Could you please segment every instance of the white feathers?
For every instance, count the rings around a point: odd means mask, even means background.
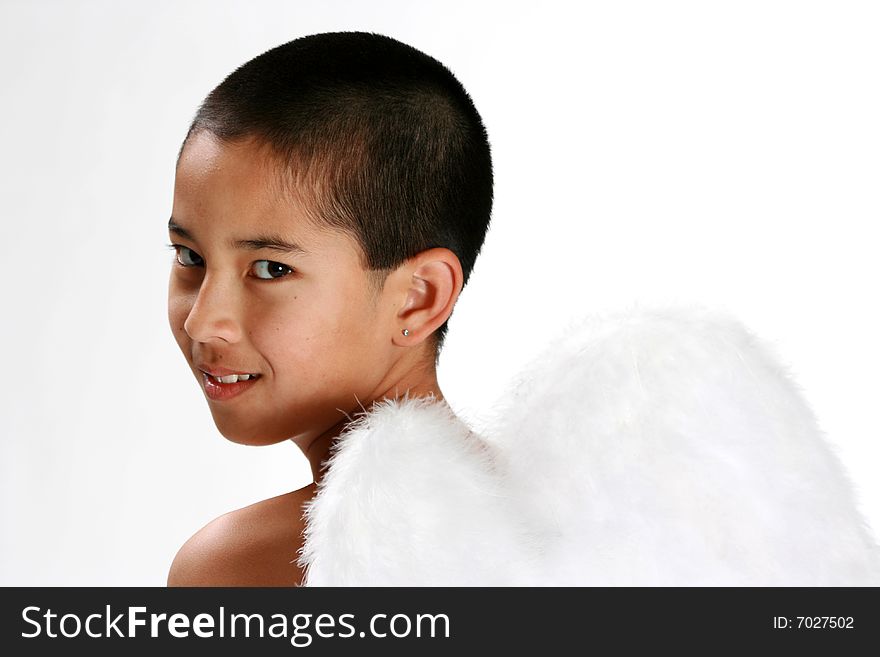
[[[510,566],[522,559],[523,542],[517,534],[517,522],[485,444],[454,416],[446,403],[429,398],[405,398],[398,401],[386,400],[348,427],[334,447],[328,469],[313,500],[306,505],[307,526],[300,564],[308,564],[306,585],[417,586],[483,586],[511,584],[519,575]]]
[[[307,512],[308,523],[301,564],[308,567],[306,585],[877,585],[880,581],[879,549],[856,509],[852,488],[836,456],[823,439],[811,410],[773,352],[734,319],[699,307],[629,311],[608,317],[589,317],[570,327],[518,376],[491,414],[494,420],[483,439],[468,431],[444,403],[428,399],[386,400],[350,427],[337,444],[327,473]]]

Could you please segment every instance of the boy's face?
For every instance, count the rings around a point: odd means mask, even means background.
[[[361,267],[356,242],[340,232],[315,230],[280,189],[274,161],[266,148],[252,139],[225,145],[204,131],[191,137],[181,157],[176,174],[172,215],[171,243],[178,245],[169,283],[169,320],[174,336],[206,396],[216,425],[229,440],[250,444],[269,444],[292,438],[304,443],[343,419],[342,410],[350,414],[376,395],[392,362],[392,324],[378,313],[388,302],[373,304],[366,272]],[[256,374],[257,378],[230,384],[212,379],[206,372]],[[265,243],[277,240],[298,245],[304,252],[284,251]]]

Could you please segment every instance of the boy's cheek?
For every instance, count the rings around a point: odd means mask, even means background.
[[[170,295],[168,305],[168,317],[169,325],[176,340],[182,349],[189,339],[185,329],[185,324],[191,306],[186,299],[174,295]]]

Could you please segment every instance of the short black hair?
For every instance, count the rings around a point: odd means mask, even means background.
[[[493,199],[493,177],[489,141],[483,122],[465,88],[442,63],[410,46],[384,35],[365,32],[338,32],[309,35],[270,49],[239,67],[211,92],[200,106],[181,147],[181,153],[191,135],[206,130],[225,142],[254,136],[268,144],[284,165],[286,179],[309,197],[309,218],[320,226],[344,230],[361,245],[364,270],[369,270],[378,291],[391,271],[421,251],[436,247],[448,248],[458,256],[466,284],[488,231]],[[434,334],[434,354],[436,360],[448,330],[448,319]]]

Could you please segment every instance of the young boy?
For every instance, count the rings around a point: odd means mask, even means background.
[[[272,49],[238,68],[207,96],[192,123],[178,157],[170,233],[176,255],[169,284],[169,319],[175,338],[205,394],[216,425],[225,437],[241,444],[266,445],[291,439],[310,461],[315,482],[304,488],[224,515],[203,528],[182,547],[171,568],[168,585],[297,585],[304,575],[295,562],[303,531],[302,507],[314,494],[335,437],[376,401],[404,396],[442,398],[435,369],[453,307],[473,268],[488,228],[492,202],[492,173],[489,144],[482,121],[464,88],[442,64],[409,46],[379,34],[348,32],[307,36]]]

